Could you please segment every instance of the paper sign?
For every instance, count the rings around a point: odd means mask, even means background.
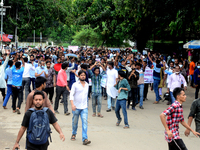
[[[102,76],[101,82],[101,86],[105,88],[106,86],[107,75],[106,74]]]
[[[144,83],[153,83],[153,69],[146,69],[144,73]]]
[[[78,51],[78,46],[68,46],[68,50],[77,51]]]

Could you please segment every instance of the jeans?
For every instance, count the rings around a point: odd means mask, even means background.
[[[176,139],[172,140],[172,142],[168,143],[169,150],[187,150],[187,149],[183,141],[181,140],[183,139]]]
[[[147,84],[144,84],[144,99],[148,98],[147,97],[148,91],[149,83],[145,83]]]
[[[20,87],[12,87],[13,98],[12,101],[12,106],[13,110],[16,110],[16,101],[18,97],[18,103],[17,108],[19,108],[20,110],[21,104],[23,101],[23,93],[21,85]]]
[[[144,84],[140,84],[139,86],[138,84],[138,90],[140,101],[140,106],[143,106],[143,100],[144,88]]]
[[[128,120],[126,108],[126,99],[121,99],[123,100],[117,100],[116,105],[115,111],[117,119],[120,121],[122,119],[120,115],[120,108],[122,108],[122,112],[124,116],[124,124],[130,126],[128,124]]]
[[[80,115],[82,122],[82,141],[86,140],[87,139],[88,139],[87,135],[87,131],[88,121],[87,123],[88,117],[88,109],[86,108],[84,109],[77,109],[74,111],[72,111],[73,115],[72,120],[72,134],[75,135],[77,134],[77,130],[78,126],[79,115]]]
[[[30,86],[32,82],[32,90],[36,89],[35,88],[35,78],[30,78]]]
[[[12,94],[12,85],[8,85],[7,83],[7,93],[3,103],[4,108],[6,106],[9,99]]]
[[[54,110],[57,110],[58,108],[59,103],[59,99],[61,95],[63,96],[64,106],[64,113],[67,113],[68,111],[68,101],[67,100],[68,92],[66,88],[67,87],[64,87],[56,86],[56,97],[55,101]]]
[[[93,113],[97,114],[96,113],[96,103],[98,105],[97,108],[97,112],[100,113],[101,111],[102,100],[102,96],[101,93],[92,93],[92,103]]]
[[[193,86],[194,82],[194,75],[190,75],[191,79],[191,83],[190,86]]]
[[[89,86],[88,93],[88,97],[89,99],[92,91],[92,86]]]
[[[111,109],[111,104],[113,108],[114,106],[115,108],[115,99],[108,95],[107,100],[108,109]]]
[[[173,95],[173,92],[170,91],[171,103],[172,105],[174,103],[176,99],[175,98]]]
[[[137,88],[131,88],[131,94],[132,92],[131,97],[128,97],[128,105],[129,107],[130,103],[132,99],[132,108],[134,108],[136,103],[137,98],[138,100]]]
[[[23,78],[22,81],[22,90],[23,92],[25,87],[25,102],[27,99],[27,97],[29,93],[30,83],[30,79],[28,76],[27,78]],[[23,99],[24,99],[22,96],[22,101],[23,103]]]
[[[199,90],[200,88],[200,84],[198,84],[198,86],[196,88],[195,95],[195,99],[199,98],[198,97]]]
[[[48,87],[50,88],[45,88],[45,90],[44,90],[48,96],[49,93],[49,99],[52,103],[52,99],[54,95],[54,87]]]
[[[161,98],[159,95],[159,88],[158,87],[160,83],[160,80],[154,79],[154,82],[153,87],[156,97],[156,101],[158,102]]]

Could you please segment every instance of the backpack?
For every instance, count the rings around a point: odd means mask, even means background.
[[[50,135],[51,131],[49,123],[49,118],[47,113],[45,112],[49,109],[46,107],[45,107],[41,110],[36,110],[32,108],[28,109],[31,111],[32,111],[31,118],[30,116],[29,126],[27,130],[27,138],[29,142],[36,145],[40,145],[44,144],[48,141],[48,137],[50,137],[50,141],[51,141],[51,137]]]

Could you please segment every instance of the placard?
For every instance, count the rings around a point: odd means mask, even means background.
[[[105,88],[106,86],[107,75],[105,73],[102,77],[101,82],[101,86]]]
[[[153,83],[153,69],[146,69],[144,73],[144,83]]]
[[[78,51],[78,46],[68,46],[68,50],[77,51]]]

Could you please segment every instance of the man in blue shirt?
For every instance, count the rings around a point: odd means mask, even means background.
[[[48,71],[46,67],[45,66],[45,62],[43,61],[42,60],[40,66],[38,66],[35,70],[35,77],[37,77],[41,76],[47,78],[48,76]]]
[[[197,68],[194,72],[194,83],[196,88],[195,95],[195,99],[199,98],[198,97],[198,95],[200,87],[200,62],[197,63]]]
[[[22,54],[16,54],[19,56],[15,57],[14,63],[15,61],[15,65],[12,66],[12,87],[13,99],[12,103],[13,113],[17,112],[17,114],[20,114],[20,110],[21,104],[23,101],[23,96],[22,85],[22,81],[24,69],[24,61],[22,57]],[[21,67],[21,62],[18,62],[17,59],[18,58],[22,61],[22,65]],[[18,104],[16,109],[16,101],[18,97]]]
[[[9,99],[12,94],[12,71],[13,61],[11,60],[9,60],[8,63],[9,68],[6,69],[5,74],[5,79],[7,82],[7,92],[6,96],[4,100],[3,107],[4,109],[8,109],[7,108],[6,106]]]

